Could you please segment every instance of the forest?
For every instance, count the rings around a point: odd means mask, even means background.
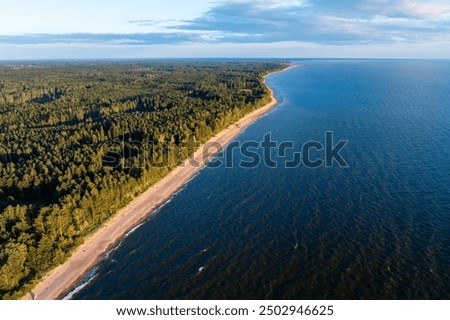
[[[136,61],[132,62],[53,62],[0,64],[0,299],[18,299],[32,288],[49,270],[62,263],[83,240],[116,212],[174,168],[194,151],[193,145],[204,142],[248,113],[270,101],[269,92],[263,82],[263,76],[269,72],[283,68],[284,64],[276,62],[194,61]],[[144,153],[151,161],[142,162]],[[111,145],[116,146],[117,150],[111,150]]]

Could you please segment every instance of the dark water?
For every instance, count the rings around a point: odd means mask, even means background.
[[[297,151],[304,142],[311,140],[324,141],[325,131],[333,131],[335,140],[346,139],[350,142],[341,152],[350,168],[339,167],[311,169],[300,167],[294,169],[258,167],[253,169],[206,168],[156,214],[121,243],[95,271],[93,279],[72,297],[78,299],[357,299],[450,298],[450,61],[299,61],[304,67],[271,76],[268,80],[280,101],[280,105],[245,131],[237,140],[260,140],[270,131],[274,140],[293,140]],[[234,164],[243,158],[235,152]]]

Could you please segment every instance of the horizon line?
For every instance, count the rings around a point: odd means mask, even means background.
[[[81,57],[79,58],[34,58],[8,59],[0,58],[0,63],[11,62],[77,62],[100,61],[109,62],[120,61],[124,62],[129,61],[177,61],[188,60],[192,61],[199,60],[222,61],[243,61],[247,60],[270,61],[281,61],[304,60],[422,60],[445,61],[450,60],[450,58],[441,58],[423,57],[419,58],[407,57],[401,57],[397,58],[393,57],[386,58],[380,57],[381,58],[373,57],[316,57],[272,57],[166,57],[142,57],[138,58],[134,57],[130,58],[89,58]]]

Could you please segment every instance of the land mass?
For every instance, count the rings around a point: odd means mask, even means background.
[[[196,148],[243,117],[270,101],[270,94],[264,83],[263,74],[281,69],[286,65],[278,62],[210,61],[181,61],[67,62],[49,61],[36,63],[31,67],[20,64],[0,66],[2,77],[0,84],[0,299],[16,299],[26,294],[50,271],[67,260],[86,239],[135,198],[164,177],[195,152]]]
[[[224,147],[246,127],[262,116],[278,103],[272,91],[268,86],[270,93],[270,102],[245,116],[232,125],[218,133],[195,152],[193,156],[186,160],[163,178],[120,210],[98,230],[86,238],[83,244],[79,246],[65,263],[50,271],[34,289],[23,298],[32,299],[49,300],[62,298],[104,257],[106,253],[116,246],[125,235],[149,217],[149,215],[171,198],[177,190],[181,187],[209,162],[208,161]]]

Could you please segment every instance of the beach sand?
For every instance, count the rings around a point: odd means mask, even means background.
[[[94,233],[86,238],[83,244],[76,249],[68,260],[48,273],[34,289],[23,298],[29,300],[53,300],[61,298],[77,285],[91,269],[97,265],[107,252],[114,248],[127,233],[141,223],[156,209],[172,197],[174,193],[178,190],[201,169],[217,153],[221,151],[214,148],[208,149],[201,146],[190,159],[185,160],[183,164],[173,170],[161,180],[137,197],[125,207],[118,211],[113,217]],[[270,87],[271,97],[271,102],[240,119],[237,123],[220,132],[206,143],[213,146],[220,145],[224,147],[245,128],[263,115],[278,103]]]

